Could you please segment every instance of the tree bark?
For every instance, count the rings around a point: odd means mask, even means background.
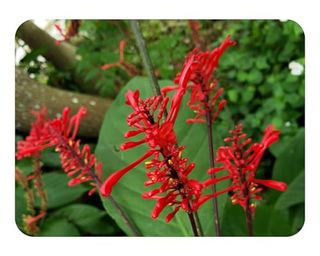
[[[100,79],[99,74],[95,77],[89,80],[90,81],[85,81],[84,77],[85,72],[78,73],[75,69],[75,65],[77,61],[76,48],[67,42],[63,42],[59,45],[56,44],[56,39],[51,36],[46,32],[38,27],[31,21],[27,21],[20,25],[17,31],[16,36],[21,39],[32,49],[39,49],[42,55],[58,69],[64,71],[68,71],[72,76],[74,81],[78,84],[79,88],[82,92],[95,95],[98,94],[98,89],[95,85],[98,80]]]
[[[59,45],[56,44],[56,40],[52,37],[46,32],[37,26],[31,21],[27,21],[20,25],[17,31],[17,36],[21,39],[33,49],[39,49],[44,52],[41,54],[52,63],[56,67],[61,70],[65,71],[69,71],[73,68],[76,61],[76,51],[75,47],[69,44],[64,42]]]
[[[98,137],[100,129],[105,113],[113,101],[99,97],[63,90],[40,84],[36,81],[32,79],[20,68],[16,66],[16,88],[15,99],[16,119],[15,117],[16,130],[22,132],[29,132],[32,123],[34,119],[34,117],[31,112],[33,110],[38,110],[42,107],[46,107],[48,110],[48,114],[50,118],[54,118],[62,112],[63,108],[67,106],[72,108],[72,114],[77,112],[80,106],[84,106],[88,109],[88,113],[80,125],[79,136],[84,137]]]

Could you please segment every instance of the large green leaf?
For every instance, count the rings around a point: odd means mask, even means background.
[[[43,182],[44,188],[47,194],[48,202],[48,208],[54,208],[65,205],[71,202],[80,197],[84,192],[88,190],[86,187],[80,184],[80,185],[69,187],[67,183],[68,183],[69,179],[65,173],[61,169],[61,172],[52,172],[43,174]],[[38,208],[40,205],[40,201],[36,200],[35,204]]]
[[[141,198],[141,194],[145,191],[150,191],[143,184],[146,179],[146,171],[142,163],[133,170],[124,176],[114,188],[112,194],[115,199],[134,222],[144,236],[186,236],[193,235],[188,218],[185,212],[179,212],[175,218],[168,224],[164,220],[165,215],[169,211],[165,211],[157,220],[153,220],[150,216],[155,203],[153,200],[146,200]],[[115,171],[123,168],[137,159],[146,152],[146,147],[142,146],[123,152],[118,150],[121,143],[125,142],[123,135],[129,128],[126,122],[127,115],[131,112],[131,108],[124,104],[125,100],[124,96],[128,89],[132,90],[139,89],[142,98],[152,96],[152,92],[147,78],[138,77],[131,80],[119,94],[107,113],[100,131],[99,141],[96,150],[96,157],[103,162],[105,176],[109,175]],[[185,118],[195,116],[188,108],[184,107],[179,113],[175,128],[178,138],[179,145],[186,145],[186,149],[183,154],[196,163],[196,168],[190,176],[203,181],[208,178],[207,171],[209,165],[206,126],[202,124],[186,125]],[[212,215],[212,204],[208,201],[199,211],[199,218],[205,235],[214,235]],[[128,235],[132,235],[132,233],[120,218],[117,212],[112,208],[108,199],[103,198],[103,202],[109,214],[114,218],[117,223]],[[222,217],[227,194],[219,197],[220,218]],[[160,81],[160,85],[172,85],[172,81]],[[220,138],[214,132],[215,144],[222,144],[217,142]],[[218,185],[218,190],[227,186],[224,182]],[[185,100],[182,104],[186,104]]]
[[[287,236],[292,234],[292,231],[286,211],[282,211],[278,210],[266,205],[259,205],[253,218],[253,232],[254,236]],[[222,224],[222,236],[247,236],[248,234],[245,214],[242,208],[238,205],[232,205],[231,203],[227,203],[225,213],[223,217]]]
[[[300,129],[297,135],[287,142],[286,147],[284,147],[282,151],[278,156],[273,169],[273,179],[283,181],[289,183],[295,179],[300,173],[304,171],[304,159],[305,155],[304,146],[304,129]]]
[[[253,226],[254,230],[254,236],[287,236],[292,235],[291,227],[290,225],[288,216],[286,211],[282,211],[278,210],[266,205],[260,205],[257,209],[254,218]]]
[[[281,194],[276,203],[275,206],[276,209],[284,209],[300,203],[304,203],[305,193],[305,177],[304,172],[301,172],[289,185],[287,190],[283,193]]]

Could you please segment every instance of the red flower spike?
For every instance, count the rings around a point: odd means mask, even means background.
[[[47,112],[46,108],[41,108],[40,111],[33,111],[32,113],[36,118],[36,119],[32,124],[30,132],[26,139],[21,141],[18,141],[17,145],[17,149],[16,158],[19,160],[25,157],[29,157],[38,155],[41,151],[53,145],[50,141],[51,136],[47,133],[43,133],[44,128],[46,125],[47,120],[46,119]]]
[[[262,199],[261,195],[257,195],[264,189],[260,185],[281,191],[285,191],[287,188],[287,184],[273,180],[266,180],[256,179],[255,175],[263,155],[266,150],[270,145],[278,140],[280,132],[272,126],[268,126],[265,132],[261,143],[254,143],[250,145],[251,141],[251,138],[247,138],[246,134],[242,132],[242,125],[237,125],[234,130],[229,131],[231,136],[225,139],[225,142],[230,144],[230,146],[223,146],[218,148],[216,162],[222,163],[222,166],[210,169],[209,169],[208,173],[213,173],[225,170],[229,173],[226,176],[212,180],[209,180],[203,183],[204,186],[210,184],[219,182],[219,179],[224,180],[228,175],[232,182],[232,186],[231,186],[233,194],[231,200],[233,204],[240,204],[246,211],[249,207],[253,213],[257,205],[253,201]],[[216,193],[218,194],[205,196],[199,201],[197,207],[205,201],[221,193],[221,191]]]
[[[188,212],[192,212],[192,205],[197,203],[202,194],[203,184],[197,181],[189,179],[188,176],[195,167],[194,163],[188,163],[188,159],[182,157],[182,152],[185,148],[177,146],[177,138],[173,129],[181,103],[182,99],[186,92],[187,84],[191,74],[190,69],[183,72],[179,87],[173,96],[170,105],[167,118],[162,117],[170,98],[160,96],[156,96],[142,100],[138,91],[127,91],[125,98],[125,103],[131,107],[133,112],[127,116],[127,121],[128,125],[136,129],[125,133],[125,138],[131,138],[139,134],[145,136],[138,141],[131,141],[123,143],[120,148],[123,150],[127,150],[145,143],[149,148],[146,154],[123,169],[115,172],[106,179],[100,189],[100,193],[104,196],[110,195],[113,187],[119,180],[124,175],[150,156],[152,158],[145,162],[145,166],[148,171],[146,174],[148,179],[145,183],[145,186],[159,184],[159,187],[143,194],[142,198],[156,200],[156,204],[151,214],[152,218],[157,218],[164,209],[169,206],[175,206],[174,211],[166,217],[166,221],[170,221],[175,215],[180,208]]]
[[[232,41],[230,36],[228,36],[221,45],[210,52],[203,52],[197,49],[195,49],[187,56],[181,72],[177,76],[174,82],[179,85],[177,89],[183,87],[187,87],[191,90],[190,99],[187,104],[191,110],[193,110],[197,115],[191,119],[187,119],[187,123],[206,122],[202,117],[206,115],[209,111],[211,114],[212,123],[217,118],[220,112],[226,104],[226,100],[222,100],[217,106],[217,102],[223,91],[223,88],[216,90],[217,80],[211,81],[220,58],[226,49],[235,44],[236,43]],[[163,88],[161,92],[166,93],[171,90],[175,89],[174,85],[167,88]]]
[[[43,109],[38,112],[34,112],[37,118],[33,125],[29,135],[25,141],[18,142],[18,151],[16,155],[18,159],[40,153],[43,149],[50,147],[55,147],[55,151],[59,153],[62,167],[69,177],[73,176],[77,174],[77,176],[72,178],[67,185],[71,186],[90,181],[95,186],[100,183],[102,167],[101,163],[97,163],[95,156],[90,151],[90,147],[85,144],[81,150],[80,140],[74,140],[78,131],[81,120],[87,112],[86,108],[81,107],[77,113],[70,118],[70,108],[65,108],[62,113],[61,117],[53,120],[46,120],[45,115],[47,110]],[[92,195],[92,190],[88,192]]]

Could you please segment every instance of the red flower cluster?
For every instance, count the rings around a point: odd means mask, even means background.
[[[180,208],[188,212],[193,210],[192,205],[196,203],[200,198],[203,186],[200,182],[188,178],[188,176],[195,166],[194,162],[187,165],[188,159],[182,157],[182,152],[184,148],[177,145],[176,135],[173,129],[181,103],[182,97],[185,95],[186,85],[185,79],[181,79],[180,86],[172,99],[170,109],[166,118],[162,121],[165,110],[169,100],[167,97],[156,96],[142,100],[139,96],[139,91],[128,91],[126,95],[126,104],[132,107],[133,111],[128,117],[127,120],[128,125],[136,129],[126,132],[124,137],[129,138],[140,134],[144,134],[144,138],[138,141],[133,141],[127,142],[121,145],[120,150],[126,150],[144,144],[148,144],[148,151],[140,158],[125,168],[115,172],[107,178],[99,190],[104,197],[110,195],[112,189],[122,176],[148,158],[153,158],[145,163],[146,168],[150,170],[147,174],[148,179],[145,183],[145,187],[160,182],[160,187],[143,194],[143,198],[157,200],[155,207],[152,213],[152,218],[157,218],[165,207],[173,205],[175,206],[174,210],[166,217],[166,221],[170,221]],[[183,76],[188,78],[188,73]]]
[[[220,194],[229,191],[233,192],[231,199],[233,204],[240,204],[246,211],[249,207],[253,214],[256,207],[255,200],[260,200],[263,198],[259,194],[263,189],[264,186],[281,191],[285,191],[287,188],[287,184],[273,180],[266,180],[256,179],[255,175],[262,157],[267,148],[272,144],[278,140],[280,132],[269,125],[265,131],[264,137],[260,143],[254,143],[250,145],[252,138],[247,138],[247,135],[242,131],[243,127],[242,125],[237,125],[234,130],[229,131],[231,137],[226,138],[224,141],[230,143],[230,146],[223,146],[218,149],[218,153],[216,159],[216,161],[224,164],[220,167],[213,168],[208,171],[211,174],[226,170],[232,182],[231,186],[224,191],[217,192]],[[205,201],[217,195],[210,195],[203,199]]]
[[[29,135],[25,141],[18,141],[18,150],[16,154],[17,159],[28,157],[39,154],[43,150],[50,147],[55,147],[55,149],[60,155],[62,167],[69,177],[73,176],[77,174],[77,176],[72,178],[69,182],[69,187],[83,182],[92,181],[94,186],[100,183],[102,167],[101,163],[98,163],[94,155],[90,152],[90,148],[88,145],[84,145],[82,149],[80,149],[80,140],[75,139],[81,120],[87,111],[84,107],[81,107],[76,115],[69,117],[71,109],[67,108],[64,109],[61,117],[53,120],[46,120],[45,116],[46,112],[44,108],[37,112],[35,114],[37,118],[33,124]],[[95,186],[88,194],[92,194],[96,189]],[[92,171],[93,168],[96,172]]]
[[[46,121],[47,110],[43,107],[39,112],[35,111],[32,111],[32,113],[36,118],[34,122],[32,124],[31,129],[29,134],[26,138],[25,140],[19,141],[17,143],[17,149],[16,158],[19,160],[25,157],[27,157],[38,156],[41,151],[48,147],[52,146],[52,144],[50,144],[50,135],[46,134],[45,136],[43,133],[44,127],[46,126],[47,120]]]
[[[189,123],[202,122],[207,122],[202,117],[209,113],[213,122],[218,116],[219,112],[223,109],[226,104],[226,100],[221,100],[218,105],[218,99],[224,90],[223,88],[216,90],[217,80],[211,82],[213,74],[218,64],[220,58],[227,48],[235,44],[229,35],[220,46],[210,51],[203,52],[198,49],[195,49],[187,56],[181,72],[177,76],[174,83],[178,83],[185,74],[189,73],[189,79],[185,82],[191,82],[188,86],[191,91],[190,99],[188,103],[189,108],[195,112],[196,116],[193,118],[185,120]],[[178,88],[180,86],[169,86],[162,89],[163,95],[170,91]]]

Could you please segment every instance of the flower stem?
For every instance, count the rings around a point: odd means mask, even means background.
[[[247,198],[245,214],[246,216],[246,220],[248,236],[253,236],[253,217],[252,212],[250,206],[250,202],[249,191],[247,186],[245,186],[244,193],[243,192],[245,198]],[[245,184],[245,175],[241,175],[241,178],[242,184]]]
[[[144,67],[150,80],[150,84],[154,95],[161,95],[161,91],[157,79],[155,75],[154,69],[144,40],[140,29],[139,22],[135,20],[131,20],[130,23],[131,28],[134,34],[139,51],[143,62]]]
[[[197,226],[193,212],[188,212],[188,216],[191,224],[194,235],[195,236],[200,236],[200,234],[199,234]]]
[[[214,168],[215,167],[214,156],[213,137],[212,130],[212,122],[211,111],[209,110],[206,115],[207,126],[208,140],[209,157],[210,161],[210,168]],[[221,236],[221,231],[219,217],[218,205],[218,201],[216,197],[213,197],[212,200],[213,206],[214,220],[214,224],[216,236]],[[217,184],[212,184],[211,189],[213,194],[217,192],[216,185]],[[212,179],[216,178],[216,176],[214,173],[210,175]]]
[[[252,219],[252,214],[250,209],[248,206],[245,212],[246,218],[247,227],[248,235],[249,236],[253,236],[253,228],[252,221],[253,217]]]

